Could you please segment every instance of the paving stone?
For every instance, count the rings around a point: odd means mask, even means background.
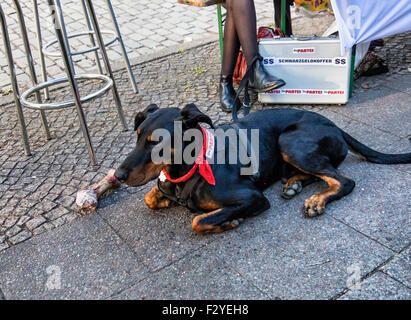
[[[43,216],[52,221],[55,220],[68,213],[69,211],[63,207],[58,207],[44,214]]]
[[[345,126],[344,131],[345,131],[365,145],[377,151],[384,153],[405,153],[410,152],[411,146],[408,140],[409,139],[401,138],[389,132],[383,131],[377,128],[374,128],[364,124],[357,121],[351,121]],[[399,165],[395,165],[396,169],[399,166],[408,166],[401,164]]]
[[[387,87],[392,90],[396,90],[404,92],[408,94],[411,94],[411,74],[408,73],[403,76],[401,81],[396,81],[395,83],[391,83],[390,81],[385,82],[382,86]]]
[[[67,208],[71,207],[71,205],[75,202],[75,198],[74,197],[66,196],[62,196],[64,197],[60,197],[56,202],[62,205]]]
[[[1,252],[7,249],[8,247],[9,249],[9,245],[8,244],[3,242],[4,243],[0,243],[0,252]]]
[[[354,94],[352,100],[350,100],[349,105],[354,107],[342,108],[336,108],[335,111],[346,115],[351,118],[377,128],[386,132],[390,132],[398,136],[404,138],[408,136],[411,129],[411,116],[409,111],[410,99],[408,94],[388,89],[384,87],[381,87],[377,90],[371,90],[358,94]],[[379,108],[384,108],[385,112],[379,112]],[[400,81],[394,81],[399,83]]]
[[[411,267],[410,263],[411,257],[411,251],[409,247],[401,253],[395,256],[393,260],[392,260],[387,264],[381,268],[382,271],[402,283],[409,288],[411,288],[411,275],[410,271]]]
[[[47,221],[43,216],[38,216],[36,217],[31,219],[30,221],[26,222],[26,225],[25,225],[29,230],[33,230],[39,226]]]
[[[20,227],[16,225],[14,226],[7,231],[6,234],[9,238],[12,237],[17,234],[21,231],[21,227]]]
[[[34,236],[39,235],[46,232],[54,229],[55,227],[50,221],[39,226],[33,230],[33,234]]]
[[[13,226],[18,220],[19,218],[15,216],[9,216],[5,221],[3,224],[3,225],[5,228],[9,228]]]
[[[227,299],[235,300],[240,299],[269,299],[269,297],[262,292],[236,271],[226,267],[223,262],[213,256],[213,252],[204,247],[172,265],[167,267],[156,273],[148,277],[134,286],[111,298],[114,299],[153,299],[158,300],[165,299],[169,300],[194,299],[208,299],[212,300]],[[200,277],[203,281],[197,281]]]
[[[346,176],[353,179],[356,183],[356,186],[351,194],[341,200],[337,203],[333,203],[328,206],[328,211],[333,217],[358,230],[385,245],[398,252],[409,244],[409,240],[411,235],[409,225],[409,210],[411,203],[409,199],[404,198],[403,191],[408,188],[410,177],[404,176],[404,173],[393,166],[373,164],[362,161],[353,155],[349,155],[345,162],[340,167],[340,171]],[[346,206],[339,206],[340,201],[347,202]]]
[[[135,256],[119,238],[96,216],[85,218],[79,223],[73,223],[62,227],[52,234],[44,234],[34,238],[25,243],[25,246],[17,246],[5,251],[0,254],[0,280],[3,293],[7,299],[87,299],[106,298],[123,289],[126,284],[136,282],[145,277],[145,269]]]
[[[30,216],[24,215],[26,216],[23,216],[18,220],[17,225],[20,226],[24,225],[27,221],[31,219]]]
[[[30,231],[26,230],[22,230],[22,231],[15,235],[10,237],[9,240],[10,243],[14,245],[15,245],[24,241],[30,238],[31,238],[32,234]]]
[[[54,227],[59,227],[65,224],[66,222],[66,220],[62,217],[60,217],[56,219],[51,222],[52,223]]]
[[[384,274],[380,272],[378,272],[372,276],[364,281],[360,283],[360,286],[354,290],[349,291],[340,298],[344,300],[409,300],[411,296],[411,289],[408,288]]]

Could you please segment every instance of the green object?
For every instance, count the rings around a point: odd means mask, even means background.
[[[224,46],[223,41],[223,17],[225,14],[223,15],[222,13],[221,4],[218,4],[217,7],[218,26],[219,34],[220,52],[221,61],[223,58],[223,50]]]
[[[286,34],[286,0],[281,0],[281,30],[284,35]]]
[[[356,46],[355,44],[352,48],[351,62],[350,75],[350,79],[349,94],[349,98],[351,98],[352,97],[353,87],[354,80],[355,66],[356,48]]]

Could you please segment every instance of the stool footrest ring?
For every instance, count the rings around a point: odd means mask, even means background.
[[[45,102],[41,103],[37,103],[28,101],[28,98],[36,92],[48,87],[66,82],[68,82],[68,78],[64,78],[54,79],[40,84],[31,88],[27,90],[22,94],[20,99],[23,106],[31,109],[40,110],[54,110],[66,108],[75,106],[75,102],[72,100],[61,102],[57,102],[49,103]],[[97,91],[86,96],[80,99],[81,103],[84,103],[99,97],[103,95],[112,88],[113,84],[112,79],[105,75],[97,74],[83,74],[79,75],[75,75],[75,80],[101,80],[105,83],[103,87]]]
[[[49,51],[49,48],[58,42],[58,40],[56,39],[49,42],[45,45],[43,46],[42,50],[44,54],[48,56],[57,57],[61,56],[61,53],[58,51]],[[103,34],[109,34],[113,36],[114,36],[114,38],[108,42],[104,43],[105,47],[109,46],[119,39],[118,38],[115,33],[114,31],[108,30],[101,30],[102,35]],[[88,53],[90,52],[99,50],[99,46],[95,46],[93,47],[77,51],[72,51],[71,54],[72,56],[77,55]],[[71,34],[67,36],[69,39],[81,36],[88,35],[93,35],[96,33],[93,31],[84,31],[86,32],[82,32]]]

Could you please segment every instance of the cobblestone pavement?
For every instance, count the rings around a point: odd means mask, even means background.
[[[0,116],[0,165],[0,251],[44,232],[60,226],[77,218],[75,199],[76,192],[100,180],[110,168],[115,168],[132,147],[134,139],[134,131],[122,132],[110,93],[85,106],[87,119],[98,161],[98,165],[94,168],[89,165],[89,159],[77,121],[75,109],[71,108],[61,111],[47,113],[53,139],[47,142],[42,133],[38,112],[24,110],[33,157],[24,156],[18,123],[13,103],[3,106]],[[213,43],[135,66],[134,71],[139,80],[140,94],[136,95],[131,91],[125,70],[121,70],[115,73],[126,116],[130,125],[136,112],[154,101],[163,107],[172,106],[182,106],[189,102],[195,102],[218,123],[230,120],[230,115],[220,112],[217,94],[217,82],[220,66],[217,44]],[[411,65],[411,57],[404,44],[411,34],[398,35],[386,40],[386,45],[379,51],[379,55],[387,60],[391,71],[386,75],[369,78],[360,78],[355,84],[355,93],[359,94],[370,89],[363,89],[362,85],[367,84],[372,88],[400,75],[409,73],[408,69]],[[54,98],[59,101],[69,99],[70,95],[66,88],[62,87],[53,91]],[[81,86],[84,94],[95,88],[98,84],[85,83]],[[131,188],[124,187],[126,192],[139,192]],[[263,107],[256,103],[255,109]],[[325,107],[315,107],[316,111]],[[298,106],[306,109],[311,106]]]
[[[154,52],[160,53],[167,49],[176,51],[181,47],[195,43],[218,39],[216,7],[199,8],[178,4],[176,0],[111,0],[113,5],[127,50],[131,61],[137,61]],[[19,81],[23,89],[30,83],[24,49],[12,0],[4,0],[1,5],[6,14]],[[293,20],[294,30],[297,35],[321,34],[333,19],[329,14],[323,13],[312,20],[293,10]],[[72,0],[61,0],[68,32],[75,33],[84,31],[86,27],[82,7]],[[31,1],[20,1],[26,18],[26,23],[32,48],[34,59],[38,61],[38,50],[34,32],[35,26],[32,17],[32,8]],[[261,0],[255,0],[258,19],[258,25],[268,25],[273,23],[273,5],[271,1]],[[44,44],[55,38],[48,14],[49,10],[45,1],[38,0]],[[77,73],[85,73],[96,72],[95,62],[93,52],[82,56],[75,56],[74,59]],[[1,44],[0,49],[0,95],[10,89],[10,83],[4,49]],[[96,11],[101,29],[112,29],[112,24],[106,8],[105,1],[94,1]],[[54,78],[64,76],[64,65],[61,59],[46,57],[48,76]],[[69,39],[72,49],[80,49],[90,46],[88,36]],[[111,60],[122,66],[121,53],[118,44],[114,44],[107,50]]]

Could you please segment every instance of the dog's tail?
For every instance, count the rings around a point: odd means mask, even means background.
[[[360,142],[342,130],[341,130],[344,139],[349,146],[351,151],[364,157],[368,161],[373,163],[384,164],[411,163],[411,153],[397,154],[387,154],[381,153],[370,148]]]

